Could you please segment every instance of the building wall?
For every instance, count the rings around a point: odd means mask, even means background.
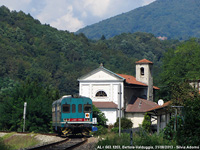
[[[133,124],[133,128],[136,128],[140,126],[140,124],[141,126],[144,118],[145,113],[141,113],[143,112],[139,113],[127,113],[126,112],[125,117],[131,120]]]
[[[108,125],[112,125],[116,122],[118,114],[117,116],[117,109],[102,109],[100,108],[99,110],[104,113],[106,117],[108,120],[106,123]]]
[[[122,94],[121,95],[121,107],[124,107],[124,93],[123,82],[105,82],[101,81],[103,82],[80,82],[79,85],[79,95],[89,97],[94,101],[107,102],[113,102],[118,105],[119,105],[119,93],[118,95],[119,88],[119,84],[122,88],[121,89]],[[99,91],[104,91],[107,95],[107,97],[96,97],[96,93]]]

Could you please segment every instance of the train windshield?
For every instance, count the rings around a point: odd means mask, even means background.
[[[64,104],[63,107],[63,113],[70,113],[70,105],[68,104]]]
[[[90,104],[85,104],[84,107],[84,113],[91,113],[91,110],[92,108]]]

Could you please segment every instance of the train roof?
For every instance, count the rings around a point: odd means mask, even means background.
[[[52,105],[59,104],[60,104],[63,99],[66,98],[88,98],[88,97],[77,95],[65,95],[63,96],[59,99],[53,102]]]

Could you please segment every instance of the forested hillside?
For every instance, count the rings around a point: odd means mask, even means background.
[[[199,29],[200,25],[200,12],[199,14],[200,6],[200,0],[158,0],[148,5],[135,9],[129,12],[121,14],[92,25],[86,27],[76,32],[79,33],[84,33],[88,38],[93,39],[99,39],[103,34],[107,38],[109,38],[122,33],[127,33],[144,32],[151,33],[158,37],[159,36],[166,37],[169,39],[187,39],[191,37],[200,37],[200,33]]]
[[[117,73],[122,73],[134,75],[135,71],[135,61],[146,58],[155,63],[155,68],[158,68],[160,64],[160,59],[167,48],[172,47],[179,41],[161,41],[151,34],[142,33],[128,34],[123,34],[112,39],[107,40],[103,39],[98,41],[89,41],[83,34],[75,35],[66,31],[60,31],[47,25],[42,25],[39,21],[32,18],[29,14],[27,15],[22,12],[11,11],[3,6],[0,9],[0,77],[3,78],[7,77],[15,81],[23,81],[28,78],[31,80],[36,80],[44,85],[48,84],[53,87],[58,88],[62,95],[76,93],[78,92],[78,85],[77,78],[98,67],[100,63],[104,63],[105,67]]]
[[[188,94],[194,98],[196,98],[193,93],[188,93],[177,87],[181,86],[182,81],[190,79],[200,79],[199,69],[200,43],[199,39],[192,39],[188,41],[182,42],[175,40],[168,40],[162,41],[157,39],[153,34],[137,32],[138,33],[124,33],[106,40],[103,35],[100,40],[94,41],[87,39],[84,34],[75,35],[66,31],[60,31],[47,25],[43,25],[37,20],[22,12],[11,11],[3,5],[0,9],[0,115],[0,130],[22,131],[23,127],[23,105],[26,100],[27,104],[26,125],[26,131],[43,132],[47,132],[52,131],[51,122],[51,103],[63,95],[78,93],[78,83],[76,79],[98,67],[101,62],[106,68],[116,73],[135,75],[135,62],[144,58],[154,62],[153,72],[154,74],[154,85],[161,87],[159,98],[170,101],[173,93],[175,99],[181,96],[180,100],[185,100],[184,93]],[[194,117],[188,116],[189,119],[186,122],[192,131],[190,136],[199,141],[194,135],[198,136],[199,132],[192,130],[198,128],[199,117]],[[198,114],[199,110],[199,105],[189,101],[192,106],[188,114]],[[185,135],[188,135],[184,126],[180,140],[185,138]],[[185,106],[189,106],[186,102]],[[191,122],[193,127],[191,129]]]

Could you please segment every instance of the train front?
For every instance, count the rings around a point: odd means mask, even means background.
[[[90,98],[84,97],[63,97],[60,106],[60,123],[61,131],[64,135],[71,134],[76,134],[80,133],[84,134],[88,134],[91,132],[92,126],[92,101]]]

